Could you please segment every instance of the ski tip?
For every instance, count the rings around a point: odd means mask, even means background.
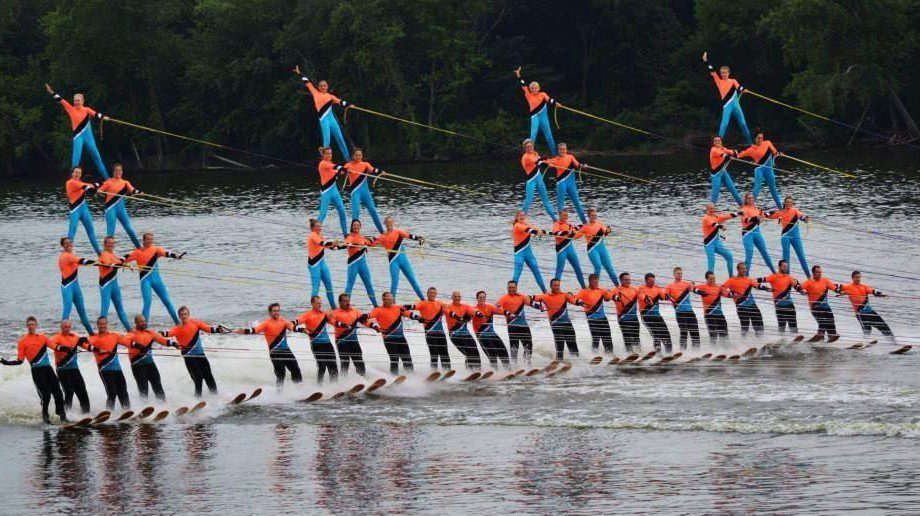
[[[189,412],[196,412],[204,408],[207,404],[205,401],[199,401],[196,405],[191,408]]]
[[[357,394],[364,390],[365,386],[363,386],[365,385],[360,383],[355,385],[346,392],[350,395],[352,395]]]
[[[752,347],[742,352],[741,356],[745,357],[749,357],[754,355],[757,353],[758,349],[756,347]]]
[[[589,363],[592,365],[596,365],[599,364],[603,361],[603,357],[601,356],[596,356],[592,358],[591,359]]]
[[[703,360],[707,360],[711,358],[712,357],[712,353],[707,353],[698,358]]]
[[[161,421],[167,417],[170,413],[168,410],[163,410],[155,415],[152,421],[157,422]]]
[[[895,355],[901,355],[906,353],[912,349],[914,347],[911,345],[905,345],[895,350],[890,352],[890,354]]]
[[[553,367],[558,365],[559,363],[559,361],[557,360],[552,360],[547,367]]]
[[[527,370],[525,369],[519,369],[514,372],[515,376],[519,376],[525,373],[526,373]]]
[[[263,393],[263,389],[260,387],[254,390],[247,399],[247,401],[251,400],[258,397]]]
[[[137,415],[137,419],[144,419],[148,417],[155,412],[155,408],[151,406],[148,406],[141,410]]]
[[[501,379],[507,381],[507,380],[511,380],[517,377],[518,376],[516,373],[512,372],[513,373],[509,373],[502,377]]]
[[[240,393],[234,397],[230,402],[231,405],[236,405],[241,403],[247,398],[247,394],[245,393]],[[177,409],[177,416],[182,414],[178,414],[179,411]],[[186,407],[181,407],[184,408]]]
[[[443,374],[442,379],[442,380],[446,380],[456,375],[456,370],[450,369]]]
[[[436,371],[431,373],[426,377],[425,381],[429,383],[432,382],[436,381],[441,378],[441,373]]]
[[[801,342],[805,339],[804,335],[797,335],[792,341],[792,343],[797,343]]]
[[[90,424],[95,425],[101,424],[107,422],[110,418],[110,414],[103,414],[103,415],[95,417]]]
[[[94,417],[93,418],[93,423],[94,423],[98,420],[106,420],[111,416],[111,412],[107,410],[104,410],[100,412]]]
[[[189,407],[183,406],[184,407],[179,407],[175,412],[175,417],[179,417],[183,416],[190,411]]]
[[[406,375],[399,375],[393,380],[393,384],[395,385],[400,384],[406,381],[407,377]]]
[[[482,374],[481,379],[487,379],[493,376],[495,372],[493,371],[495,370],[489,370]]]
[[[301,401],[306,402],[314,402],[320,400],[323,396],[324,395],[320,392],[316,392]]]
[[[728,357],[724,354],[720,354],[715,356],[711,359],[714,361],[722,361],[726,359]]]
[[[540,372],[540,370],[535,368],[530,370],[525,373],[525,376],[530,377],[534,376],[535,375]]]
[[[330,399],[335,400],[342,398],[345,396],[346,396],[346,392],[342,391],[343,392],[339,392],[333,395]]]
[[[620,357],[614,356],[609,360],[607,364],[610,365],[614,365],[620,362]]]
[[[546,377],[549,378],[556,376],[557,372],[558,371],[554,370],[546,374]]]
[[[134,416],[135,413],[131,410],[127,410],[121,414],[116,420],[116,422],[119,422],[124,421]]]
[[[683,352],[679,351],[680,352],[674,353],[671,357],[671,359],[674,360],[682,357],[683,356]]]
[[[469,375],[462,380],[465,382],[470,382],[478,380],[483,375],[479,372],[474,372]]]
[[[572,369],[572,364],[570,363],[565,363],[558,371],[558,373],[563,373],[567,372]]]

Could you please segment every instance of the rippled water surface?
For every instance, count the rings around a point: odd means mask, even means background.
[[[261,337],[209,336],[205,342],[222,393],[197,414],[152,425],[133,423],[71,432],[41,425],[27,366],[0,368],[0,485],[4,485],[4,512],[452,512],[712,512],[745,511],[837,513],[845,509],[915,513],[920,511],[920,351],[893,357],[886,341],[863,351],[796,345],[735,362],[633,367],[592,366],[583,314],[573,314],[583,353],[568,374],[464,383],[454,380],[427,385],[420,376],[368,396],[307,404],[296,401],[319,389],[328,396],[342,388],[316,385],[313,362],[305,337],[291,339],[307,381],[230,409],[224,402],[234,394],[274,383]],[[268,302],[280,301],[288,318],[305,309],[308,287],[302,225],[318,206],[315,174],[303,171],[131,174],[129,178],[145,192],[196,203],[183,207],[136,203],[129,205],[137,230],[154,229],[161,246],[188,253],[188,260],[161,263],[175,304],[188,304],[198,318],[242,327],[260,319]],[[831,280],[845,280],[853,269],[863,270],[865,282],[893,296],[872,301],[904,344],[920,344],[915,315],[920,305],[920,236],[916,236],[920,162],[909,153],[841,151],[802,156],[858,174],[856,180],[805,169],[779,173],[782,193],[797,197],[799,208],[815,217],[804,239],[811,261],[823,265]],[[409,254],[422,286],[436,285],[444,295],[458,289],[469,301],[482,288],[494,301],[510,275],[511,249],[508,223],[521,196],[520,173],[512,162],[384,167],[425,180],[458,184],[483,194],[417,189],[380,181],[374,195],[383,213],[396,215],[400,227],[428,237],[430,244]],[[617,271],[655,272],[664,283],[676,264],[692,279],[701,279],[706,260],[699,245],[699,215],[707,193],[705,166],[694,155],[585,160],[653,180],[653,185],[588,177],[579,185],[585,204],[595,206],[615,230],[609,245]],[[0,184],[0,350],[11,351],[26,315],[35,314],[50,333],[60,313],[55,240],[66,232],[66,209],[60,182],[15,180]],[[173,410],[192,401],[187,372],[170,350],[157,356],[169,400],[156,408]],[[378,338],[361,331],[371,377],[386,377],[385,355]],[[844,298],[832,300],[845,345],[861,339],[858,327]],[[537,367],[553,358],[545,317],[534,316]],[[96,411],[103,402],[102,388],[89,357],[82,356],[81,367]],[[123,272],[120,279],[129,313],[141,307],[136,278]],[[96,272],[85,269],[80,278],[92,317],[97,310]],[[408,336],[417,368],[427,371],[428,351],[412,325]],[[370,259],[378,292],[389,286],[384,256],[374,251]],[[545,275],[553,272],[552,242],[542,239],[534,244]],[[328,252],[336,289],[344,285],[344,255]],[[778,340],[773,330],[760,341],[745,341],[733,331],[732,352]],[[771,224],[763,228],[774,259],[779,257],[779,228]],[[727,245],[740,257],[740,230],[730,222]],[[766,292],[758,295],[769,328],[776,326]],[[800,325],[809,333],[816,325],[798,300]],[[744,190],[750,189],[750,172],[740,168],[734,174]],[[153,327],[167,326],[165,314],[154,305]],[[76,252],[89,257],[91,250],[80,232]],[[93,204],[97,231],[105,231],[99,203]],[[548,227],[547,215],[534,210],[533,223]],[[526,274],[521,289],[532,293],[535,285]],[[359,286],[355,298],[360,308],[368,305]],[[733,308],[726,308],[731,326],[737,325]],[[614,353],[625,356],[618,334]],[[591,266],[578,243],[583,267]],[[766,269],[755,259],[755,276]],[[403,285],[399,300],[411,301]],[[689,351],[685,359],[711,350]],[[128,372],[129,392],[137,392]]]

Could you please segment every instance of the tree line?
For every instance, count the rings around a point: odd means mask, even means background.
[[[332,92],[358,105],[503,143],[517,143],[529,132],[525,105],[512,72],[518,66],[559,101],[672,137],[702,140],[719,124],[719,99],[699,56],[707,49],[713,64],[729,64],[741,83],[762,93],[867,129],[862,134],[747,97],[743,101],[750,125],[763,127],[774,141],[800,141],[815,145],[888,144],[917,140],[920,132],[910,113],[920,105],[920,0],[796,0],[723,2],[712,0],[279,0],[0,0],[0,157],[6,174],[64,170],[69,160],[70,131],[64,116],[42,89],[46,81],[67,98],[78,90],[86,95],[88,105],[121,119],[292,160],[313,160],[319,140],[315,116],[290,68],[298,63],[311,78],[329,80]],[[441,159],[494,154],[495,149],[350,111],[345,129],[353,143],[365,147],[375,159]],[[210,152],[200,146],[105,123],[101,143],[106,159],[144,168],[194,167]],[[561,137],[583,150],[661,149],[662,143],[560,112]],[[267,165],[256,158],[226,155],[254,165]]]

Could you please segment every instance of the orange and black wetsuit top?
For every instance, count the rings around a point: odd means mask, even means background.
[[[325,193],[331,189],[336,187],[336,178],[343,173],[344,167],[336,164],[330,160],[320,160],[318,166],[318,172],[320,180],[321,189],[321,193]]]
[[[119,343],[128,349],[129,358],[131,365],[139,365],[152,360],[151,346],[155,342],[165,346],[171,342],[162,335],[149,329],[139,330],[135,328],[124,335]]]
[[[87,194],[96,188],[96,185],[75,179],[69,179],[65,184],[65,192],[68,199],[69,207],[70,211],[73,211],[80,207],[85,203]]]
[[[327,327],[330,323],[327,312],[320,310],[315,310],[311,309],[297,317],[298,329],[304,331],[309,337],[311,341],[317,343],[326,343],[330,342]]]
[[[872,311],[869,301],[869,295],[879,296],[883,294],[867,285],[850,283],[852,284],[843,285],[839,287],[839,292],[847,295],[852,305],[854,310],[857,314]]]
[[[58,370],[74,369],[78,369],[78,360],[77,355],[78,351],[78,347],[85,347],[86,343],[88,342],[86,338],[73,333],[64,334],[60,332],[51,337],[49,347],[54,350],[55,364]]]
[[[540,166],[543,164],[543,160],[539,154],[535,151],[528,152],[523,152],[521,159],[521,165],[525,172],[525,177],[527,181],[537,176],[540,170]]]
[[[61,284],[63,288],[71,285],[77,280],[78,274],[78,267],[81,265],[87,265],[95,263],[91,260],[78,257],[72,253],[67,252],[63,252],[59,255],[58,264],[61,275]]]
[[[270,317],[253,327],[245,330],[245,334],[263,334],[270,353],[280,351],[289,351],[290,349],[286,338],[288,331],[294,331],[295,325],[283,318],[274,319]]]
[[[755,206],[743,205],[740,210],[741,218],[742,236],[753,231],[758,231],[762,221],[767,215],[759,208]]]
[[[495,306],[504,313],[509,326],[527,326],[525,314],[525,306],[531,306],[537,309],[532,296],[517,294],[513,295],[505,294],[498,299]]]
[[[576,303],[584,308],[587,319],[601,319],[605,318],[604,305],[604,301],[611,301],[615,295],[613,291],[600,288],[593,289],[589,287],[581,290],[575,295]]]
[[[404,238],[418,241],[420,237],[409,233],[400,229],[393,229],[392,231],[378,235],[372,245],[380,245],[386,250],[388,262],[394,260],[402,251]]]
[[[753,288],[759,288],[759,283],[755,280],[749,277],[735,276],[727,279],[723,284],[722,287],[731,294],[737,306],[752,307],[756,307],[756,301],[753,295]]]
[[[117,358],[117,348],[123,337],[119,334],[115,332],[107,332],[88,336],[85,348],[93,353],[97,366],[100,371],[121,371],[120,363]]]
[[[548,105],[555,104],[555,100],[546,93],[541,91],[536,94],[531,93],[528,87],[529,82],[522,77],[519,80],[525,99],[528,105],[530,117],[539,113],[542,109]]]
[[[384,339],[404,339],[403,324],[403,318],[412,316],[404,307],[395,304],[388,307],[384,306],[379,306],[370,311],[367,319],[373,319],[377,323],[368,325],[378,331],[383,335]]]
[[[722,79],[719,73],[707,62],[705,63],[714,82],[719,92],[723,105],[729,102],[736,94],[740,94],[744,89],[735,78]]]
[[[324,258],[326,249],[341,249],[345,246],[337,245],[332,241],[325,240],[319,232],[311,231],[307,239],[308,255],[308,263],[311,267],[319,264]]]
[[[17,360],[12,360],[0,359],[4,365],[18,365],[28,360],[32,368],[45,367],[51,367],[49,348],[51,347],[50,342],[46,335],[37,333],[38,334],[27,334],[22,336],[17,343]]]
[[[475,312],[472,321],[473,332],[479,335],[494,335],[494,315],[501,312],[496,306],[489,303],[478,303],[473,307]]]
[[[199,320],[189,318],[186,323],[177,325],[165,332],[161,332],[162,335],[174,338],[183,356],[204,356],[203,344],[201,340],[201,332],[208,333],[218,333],[218,327],[209,325]]]
[[[422,323],[426,332],[434,332],[443,331],[443,316],[447,308],[448,304],[438,301],[432,301],[424,300],[416,302],[413,306],[412,304],[404,305],[405,310],[413,310],[418,313],[419,319]]]
[[[104,116],[101,112],[98,112],[87,106],[80,107],[76,107],[56,93],[52,93],[52,98],[62,106],[71,123],[72,133],[74,137],[81,133],[85,128],[89,126],[92,118],[102,120]]]
[[[551,325],[566,323],[570,321],[567,307],[568,304],[577,304],[577,301],[572,294],[565,292],[554,293],[548,292],[534,296],[534,300],[542,304],[542,308],[547,312]]]
[[[126,196],[133,195],[141,192],[134,188],[132,184],[126,180],[112,177],[103,182],[98,191],[106,194],[105,199],[105,209],[109,208],[121,200]]]
[[[571,245],[578,234],[578,228],[568,223],[558,220],[553,223],[551,234],[555,236],[555,249],[557,253],[561,252]]]
[[[611,233],[611,228],[596,221],[582,225],[579,229],[576,236],[585,238],[588,252],[592,252],[598,245],[602,245],[603,238]]]
[[[618,316],[618,320],[623,321],[633,321],[638,320],[638,308],[637,304],[638,298],[638,289],[631,285],[627,287],[621,286],[610,290],[612,291]]]
[[[793,207],[791,208],[785,208],[769,212],[766,217],[770,219],[779,219],[781,226],[781,236],[791,236],[790,232],[797,228],[799,221],[803,221],[805,218],[805,214]]]
[[[659,305],[659,301],[668,299],[667,295],[661,287],[657,286],[649,287],[646,285],[641,285],[637,290],[637,297],[639,312],[644,317],[660,314]]]
[[[676,312],[686,313],[693,312],[690,296],[693,287],[693,283],[685,280],[677,281],[675,280],[666,286],[664,290],[668,300],[672,303]]]
[[[701,296],[704,311],[704,315],[722,315],[721,298],[730,296],[721,285],[715,285],[703,284],[701,285],[695,285],[692,289],[693,292]]]
[[[328,317],[329,323],[333,325],[336,339],[338,342],[349,341],[357,341],[357,328],[359,323],[363,323],[367,317],[359,311],[353,308],[346,310],[338,308],[328,313]]]
[[[347,260],[347,264],[350,265],[359,260],[365,256],[369,247],[377,245],[373,239],[360,234],[349,233],[344,240],[344,246],[347,250],[348,257]]]
[[[123,259],[107,251],[103,251],[99,256],[96,262],[99,274],[99,286],[104,287],[117,278],[117,267],[123,263]]]
[[[139,270],[139,275],[142,280],[151,273],[156,272],[157,262],[160,257],[175,258],[179,257],[176,253],[168,251],[158,246],[145,247],[137,248],[125,256],[123,260],[123,264],[129,263],[133,261],[137,263]]]
[[[559,155],[544,159],[544,161],[547,165],[556,169],[557,177],[556,176],[557,182],[563,181],[572,175],[574,171],[582,166],[572,154],[568,154],[564,155]]]
[[[462,303],[450,303],[445,306],[445,318],[447,325],[448,332],[452,335],[464,335],[470,333],[466,323],[471,321],[475,314],[475,310],[469,305]]]
[[[769,140],[763,140],[761,144],[753,144],[741,152],[736,156],[739,158],[749,158],[757,164],[762,165],[771,157],[775,156],[779,153]]]
[[[730,162],[732,158],[737,156],[737,152],[731,149],[724,147],[711,146],[709,154],[711,173],[715,173],[724,169]]]
[[[702,233],[704,237],[703,244],[707,245],[716,240],[720,236],[720,231],[724,229],[724,222],[737,216],[739,213],[717,213],[713,215],[704,215],[702,219]]]
[[[812,310],[819,309],[830,310],[830,306],[827,297],[829,291],[840,292],[840,287],[825,277],[822,277],[820,280],[808,279],[800,284],[799,290],[807,295],[809,304]]]
[[[359,187],[367,182],[368,176],[378,176],[383,172],[366,161],[356,161],[352,160],[345,163],[342,167],[347,173],[348,192],[352,192]]]
[[[525,250],[529,249],[531,241],[531,235],[540,235],[540,231],[527,223],[517,222],[513,224],[512,234],[514,245],[514,253],[516,254]]]
[[[758,284],[769,283],[771,286],[773,300],[776,306],[787,307],[793,305],[792,295],[792,291],[799,286],[799,282],[789,274],[776,273],[757,279]]]
[[[314,105],[318,118],[323,118],[331,109],[333,104],[338,104],[344,107],[348,107],[348,102],[337,97],[328,92],[324,93],[320,91],[315,87],[310,79],[302,75],[301,80],[312,97]]]

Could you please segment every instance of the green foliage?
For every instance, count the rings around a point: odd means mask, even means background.
[[[314,112],[291,68],[297,63],[313,79],[328,79],[334,94],[368,108],[514,145],[529,132],[525,104],[511,72],[518,66],[560,101],[669,136],[702,135],[716,128],[719,100],[699,58],[707,49],[714,64],[729,63],[742,83],[762,93],[853,122],[866,108],[875,130],[888,131],[911,125],[906,111],[920,101],[919,0],[783,0],[769,4],[752,0],[676,2],[672,0],[319,0],[79,0],[0,0],[0,153],[6,173],[63,168],[69,154],[69,131],[59,108],[49,101],[41,86],[48,81],[64,96],[84,91],[89,105],[117,118],[292,160],[313,160],[319,139]],[[495,153],[494,148],[350,111],[345,132],[375,160],[394,158],[434,159]],[[106,157],[145,167],[195,166],[209,149],[106,123],[102,145]],[[748,119],[788,141],[804,134],[842,140],[850,135],[844,130],[799,118],[794,113],[745,97]],[[641,137],[564,112],[558,137],[581,149],[647,148]]]

